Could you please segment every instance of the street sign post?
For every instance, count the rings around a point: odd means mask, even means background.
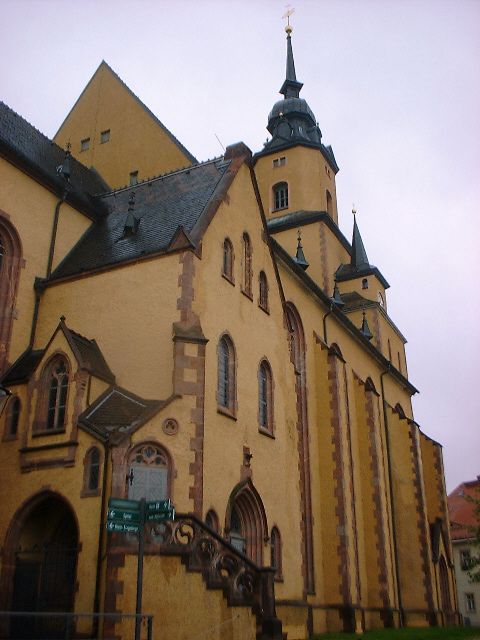
[[[158,522],[175,519],[175,510],[170,499],[146,502],[144,497],[140,501],[109,498],[106,529],[111,533],[139,534],[139,544],[137,560],[137,587],[136,610],[137,616],[135,624],[135,640],[140,640],[141,632],[141,621],[140,616],[142,608],[143,578],[144,541],[145,533],[145,523],[150,522]]]

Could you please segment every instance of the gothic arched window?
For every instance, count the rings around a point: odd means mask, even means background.
[[[217,533],[219,533],[219,521],[218,517],[216,513],[213,509],[211,509],[207,512],[206,516],[205,521],[207,525],[211,529]]]
[[[19,416],[20,418],[21,404],[20,399],[16,396],[12,396],[8,403],[6,421],[4,439],[14,439],[18,436]]]
[[[68,387],[68,380],[69,380],[67,364],[63,358],[58,358],[49,368],[48,376],[46,382],[48,386],[48,398],[46,428],[48,430],[54,430],[63,429],[65,424],[66,411]]]
[[[252,298],[252,247],[250,239],[248,234],[244,233],[242,238],[243,242],[243,276],[242,289],[245,294],[251,298]]]
[[[100,476],[101,456],[100,451],[97,446],[92,446],[87,452],[84,459],[84,480],[83,484],[82,497],[89,496],[96,496],[100,494]]]
[[[274,185],[273,190],[273,198],[274,210],[276,210],[288,208],[289,204],[288,184],[285,182],[281,182]]]
[[[220,408],[227,409],[230,413],[234,414],[235,410],[236,388],[235,375],[235,352],[233,343],[227,335],[221,337],[218,346],[218,371],[217,394],[217,403]]]
[[[21,244],[17,233],[10,223],[0,214],[0,375],[6,366],[15,307],[15,302],[21,258]]]
[[[259,305],[263,310],[268,312],[269,308],[268,293],[268,283],[266,275],[262,270],[259,275]]]
[[[223,254],[222,275],[226,277],[230,282],[234,283],[234,256],[233,247],[231,242],[227,237],[223,244]]]
[[[141,445],[134,449],[129,458],[128,491],[128,499],[137,500],[144,498],[148,501],[164,500],[170,497],[171,490],[170,488],[171,466],[169,457],[165,450],[157,444],[148,443]]]
[[[276,526],[274,526],[271,531],[270,541],[271,559],[271,567],[275,569],[275,580],[283,580],[282,571],[282,549],[280,532]]]
[[[273,392],[272,375],[270,366],[266,360],[263,360],[260,365],[258,374],[259,394],[259,427],[273,434]]]

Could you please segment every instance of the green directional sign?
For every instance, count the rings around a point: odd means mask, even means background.
[[[171,510],[172,506],[171,500],[170,499],[166,500],[162,500],[147,502],[146,505],[146,509],[148,513],[157,512],[157,511],[164,512]]]
[[[122,523],[114,521],[108,521],[106,527],[109,532],[122,533],[139,533],[139,525],[135,524]]]
[[[129,511],[117,509],[109,508],[107,513],[108,517],[108,520],[111,520],[119,522],[136,523],[140,522],[140,511]]]
[[[122,499],[118,499],[110,498],[109,501],[109,508],[117,509],[122,510],[136,511],[140,511],[140,505],[139,501],[133,500]]]
[[[171,520],[175,520],[175,509],[171,509],[166,511],[161,511],[147,514],[147,521],[151,522]]]

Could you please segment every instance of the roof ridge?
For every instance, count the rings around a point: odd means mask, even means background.
[[[98,195],[96,196],[101,198],[110,196],[142,186],[162,179],[177,175],[181,173],[198,169],[214,163],[217,163],[222,160],[228,164],[231,160],[224,160],[224,156],[219,156],[212,159],[178,169],[141,180],[136,185],[126,185]]]

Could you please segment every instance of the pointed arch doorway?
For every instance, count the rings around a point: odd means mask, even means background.
[[[259,566],[263,566],[263,547],[268,538],[268,530],[265,510],[260,496],[250,480],[236,486],[229,499],[227,508],[225,528],[230,544],[239,551],[243,553]]]
[[[10,607],[11,611],[55,611],[68,612],[73,611],[77,562],[79,548],[78,539],[78,528],[75,516],[71,508],[61,496],[52,492],[46,492],[33,498],[15,516],[8,532],[5,547],[11,574]],[[11,620],[9,637],[13,639],[30,638],[62,638],[65,632],[65,621],[59,618],[41,617],[37,619],[16,617]]]

